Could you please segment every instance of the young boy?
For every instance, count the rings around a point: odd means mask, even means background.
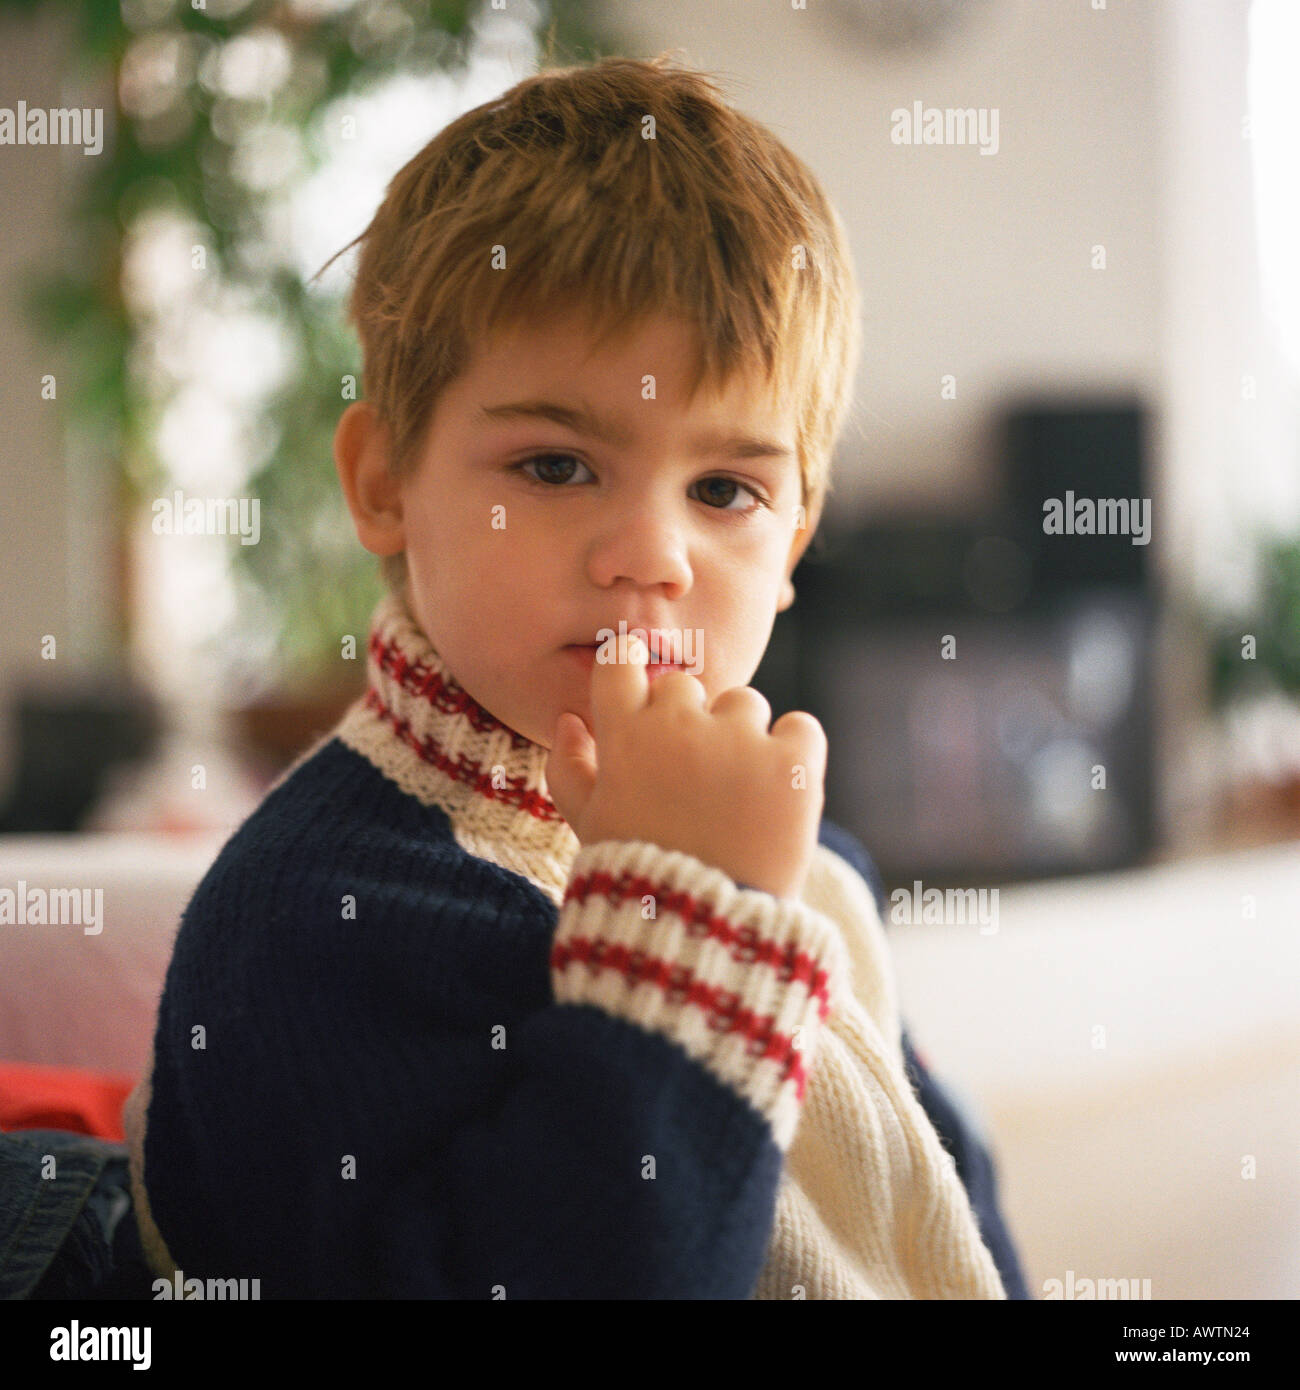
[[[382,558],[390,589],[369,633],[367,694],[282,780],[224,848],[184,914],[160,1007],[152,1064],[130,1106],[134,1193],[147,1251],[160,1277],[258,1279],[263,1297],[1002,1298],[1021,1282],[997,1213],[987,1156],[907,1049],[868,859],[847,834],[821,820],[827,740],[808,713],[778,718],[749,684],[821,512],[858,355],[857,289],[841,225],[809,171],[765,129],[727,107],[704,77],[666,61],[613,60],[533,77],[454,122],[400,171],[364,235],[351,309],[363,346],[367,399],[347,408],[336,431],[335,462],[360,542]]]

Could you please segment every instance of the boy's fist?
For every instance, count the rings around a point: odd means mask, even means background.
[[[632,642],[629,663],[594,664],[591,684],[592,730],[570,711],[559,716],[546,765],[547,786],[555,803],[583,846],[603,840],[639,840],[687,853],[726,872],[732,879],[782,897],[798,897],[802,889],[816,844],[824,799],[827,739],[817,719],[804,712],[789,712],[768,729],[772,711],[766,699],[751,687],[735,687],[720,694],[708,709],[705,687],[688,672],[670,671],[650,682],[646,672],[644,644]]]

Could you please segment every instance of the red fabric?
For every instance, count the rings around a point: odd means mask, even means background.
[[[122,1109],[127,1096],[136,1084],[136,1078],[69,1067],[0,1062],[0,1130],[57,1129],[123,1142]]]

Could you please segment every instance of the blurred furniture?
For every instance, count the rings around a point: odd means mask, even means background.
[[[358,662],[359,669],[351,680],[330,685],[322,683],[312,695],[266,697],[232,711],[231,722],[242,737],[242,746],[268,785],[323,734],[333,729],[353,702],[366,691],[366,671],[364,662]]]
[[[124,1142],[123,1108],[136,1080],[135,1074],[114,1074],[84,1069],[0,1061],[0,1132],[52,1129],[94,1136],[118,1143]]]
[[[26,689],[15,698],[16,766],[7,787],[0,788],[0,834],[74,831],[83,827],[83,819],[97,801],[110,774],[118,767],[147,757],[157,745],[162,725],[156,703],[140,686],[99,678],[51,689]]]
[[[886,880],[972,883],[1120,867],[1146,861],[1155,845],[1153,655],[1157,608],[1147,545],[1130,534],[1044,534],[1045,503],[1053,499],[1146,499],[1146,415],[1139,402],[1125,399],[1013,404],[999,427],[1002,481],[995,501],[979,515],[891,515],[812,547],[794,578],[799,601],[776,624],[768,654],[754,680],[775,709],[806,708],[821,720],[828,734],[827,813],[868,845]]]
[[[180,914],[225,839],[124,835],[0,836],[0,888],[103,888],[103,926],[98,935],[87,935],[78,925],[0,924],[0,1057],[1,1061],[67,1065],[105,1072],[139,1075],[152,1042],[153,1019]]]

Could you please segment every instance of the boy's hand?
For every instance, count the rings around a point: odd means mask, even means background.
[[[819,722],[807,712],[789,711],[767,731],[772,710],[764,697],[751,687],[736,687],[721,693],[707,710],[704,685],[687,672],[671,671],[649,682],[644,665],[645,646],[636,640],[628,646],[641,660],[594,665],[591,685],[592,731],[571,711],[560,715],[545,768],[549,793],[582,845],[604,840],[642,840],[691,855],[726,872],[732,879],[782,897],[797,897],[802,889],[816,844],[824,797],[827,739]]]

